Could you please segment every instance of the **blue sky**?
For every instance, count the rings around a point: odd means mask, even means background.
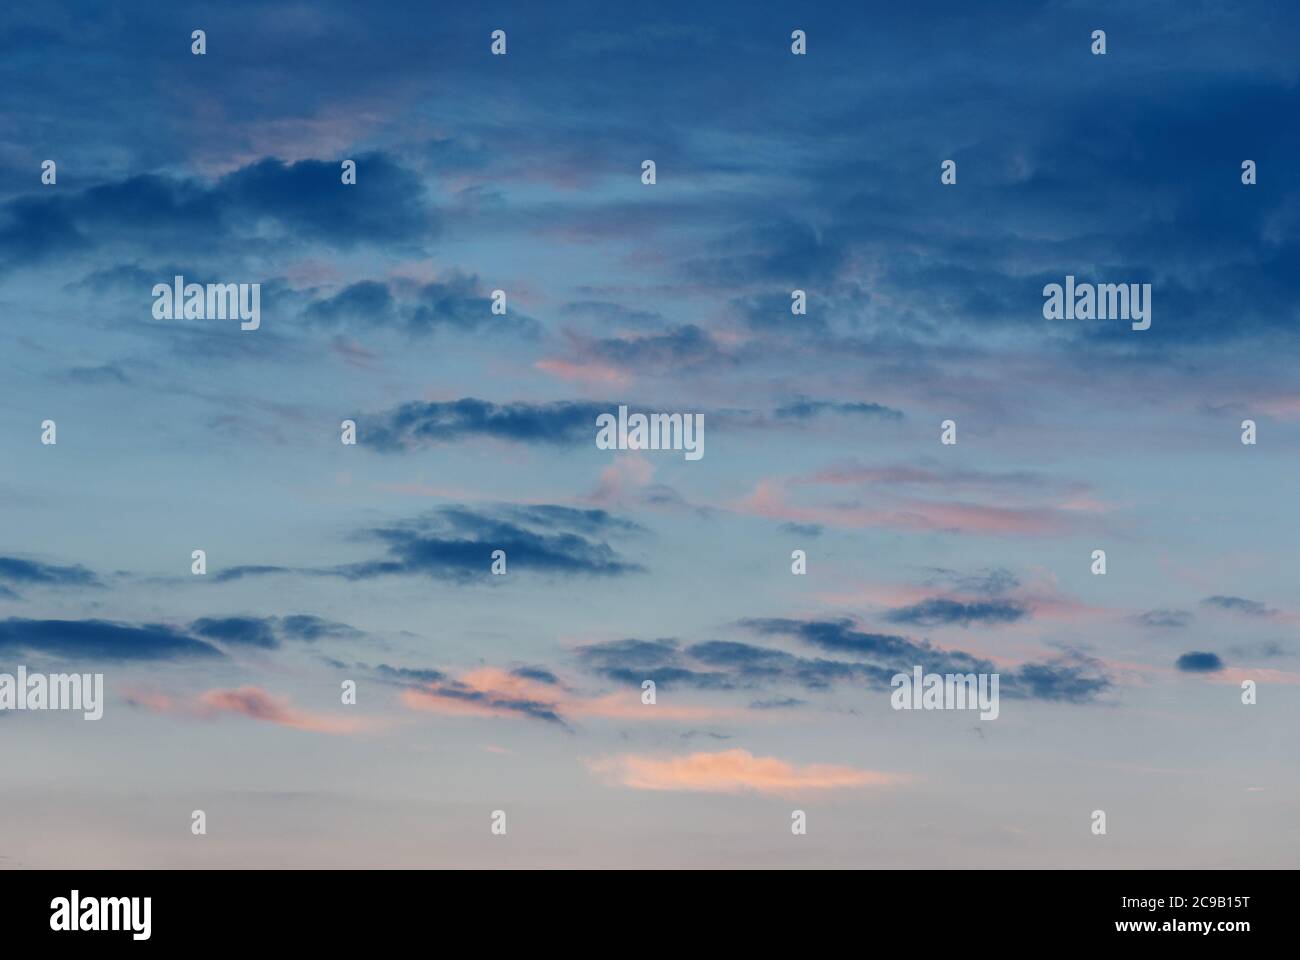
[[[1,714],[0,863],[9,866],[1294,866],[1297,852],[1295,521],[1300,197],[1289,167],[1299,148],[1295,10],[1277,4],[964,4],[475,5],[458,11],[421,4],[56,4],[0,16],[0,669],[103,671],[108,701],[102,721],[61,713]],[[890,710],[888,676],[916,665],[1001,673],[1000,717]],[[594,417],[618,408],[704,413],[706,456],[597,449]],[[261,283],[261,329],[221,320],[154,320],[151,289],[179,274],[196,283]],[[1065,279],[1152,284],[1152,323],[1044,319],[1042,289]],[[790,810],[808,811],[808,836],[790,835]],[[191,810],[208,813],[208,836],[190,834]],[[507,837],[489,834],[494,809],[508,812]],[[807,31],[808,55],[790,54],[791,30]],[[490,55],[492,30],[507,31],[508,55]],[[340,444],[341,420],[356,420],[358,445]],[[1088,831],[1092,810],[1107,811],[1108,835]],[[508,574],[490,575],[492,550],[507,551]],[[807,291],[807,316],[790,314],[793,289]],[[190,574],[192,550],[207,551],[207,575]],[[642,679],[657,681],[657,704],[640,703]],[[945,419],[958,422],[958,444],[939,443]],[[1107,575],[1090,573],[1093,550],[1107,550]],[[1094,29],[1107,31],[1107,55],[1090,54]],[[794,549],[807,551],[807,575],[790,574]],[[1259,684],[1258,704],[1240,703],[1244,679]],[[43,420],[57,421],[57,445],[40,443]],[[207,54],[190,53],[192,30],[206,30]]]

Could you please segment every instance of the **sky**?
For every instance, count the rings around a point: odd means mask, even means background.
[[[1300,469],[1300,194],[1290,167],[1300,150],[1300,11],[1287,4],[1180,2],[477,4],[234,2],[8,5],[0,29],[0,672],[103,673],[105,713],[0,710],[0,866],[10,868],[211,867],[1294,868],[1300,858],[1295,477]],[[890,677],[913,670],[999,675],[1000,712],[893,710]],[[703,415],[705,452],[600,449],[595,418],[619,409]],[[1046,319],[1043,287],[1066,280],[1150,285],[1150,329],[1119,319]],[[259,283],[260,327],[220,318],[157,319],[152,290],[178,276],[197,284]]]

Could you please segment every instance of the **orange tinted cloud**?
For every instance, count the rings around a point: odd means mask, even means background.
[[[239,714],[250,718],[306,731],[336,734],[358,733],[368,725],[364,719],[313,713],[297,709],[291,706],[287,698],[275,697],[256,686],[245,686],[233,689],[207,691],[198,698],[200,716],[226,712]]]
[[[403,690],[399,698],[403,704],[414,709],[454,716],[531,716],[538,719],[559,720],[559,712],[556,708],[559,692],[554,685],[515,675],[499,668],[487,667],[468,672],[457,680],[432,683],[424,687]]]
[[[590,770],[612,782],[637,789],[729,793],[751,790],[766,793],[789,793],[801,791],[895,785],[908,781],[908,776],[834,765],[816,764],[798,767],[774,757],[756,757],[747,750],[733,749],[714,753],[701,752],[679,757],[657,758],[627,754],[587,762]]]
[[[660,703],[648,705],[641,702],[639,690],[626,693],[616,693],[597,698],[579,699],[570,702],[563,707],[566,711],[574,715],[620,719],[673,720],[707,720],[736,715],[744,711],[682,704],[671,705]]]

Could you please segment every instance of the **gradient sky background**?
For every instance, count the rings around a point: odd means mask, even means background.
[[[108,705],[99,723],[68,713],[0,713],[0,866],[458,866],[1295,867],[1300,856],[1295,488],[1300,469],[1300,197],[1293,168],[1300,151],[1300,10],[1286,3],[1131,3],[493,4],[218,3],[9,5],[0,23],[0,669],[103,671]],[[915,665],[1001,672],[1001,716],[891,711],[887,676]],[[617,407],[705,413],[705,458],[596,450],[594,417]],[[1043,320],[1041,289],[1065,276],[1153,284],[1153,324]],[[154,321],[150,288],[180,273],[193,282],[261,282],[262,329],[246,333],[230,320]],[[940,186],[939,163],[958,161],[958,186]],[[808,291],[808,316],[789,314],[793,288]],[[341,446],[338,422],[351,417],[361,443]],[[790,575],[791,550],[808,551],[808,576]],[[808,56],[790,55],[792,29],[808,31]],[[495,548],[510,556],[506,578],[487,572]],[[358,161],[358,185],[340,185],[340,161]],[[488,54],[495,28],[508,31],[508,56]],[[945,418],[959,421],[959,444],[939,445]],[[208,576],[189,574],[193,549],[207,550]],[[1258,421],[1258,446],[1240,444],[1244,417]],[[790,835],[794,808],[808,811],[808,836]],[[488,832],[493,809],[508,812],[508,836]],[[1259,682],[1258,705],[1239,703],[1244,678]],[[488,311],[493,288],[508,292],[506,317]],[[1240,184],[1242,160],[1258,162],[1258,186]],[[58,186],[40,185],[43,160],[58,162]],[[190,810],[202,808],[209,835],[190,835]],[[57,446],[38,442],[45,418],[58,421]],[[1095,548],[1108,551],[1108,575],[1089,574]],[[189,53],[194,28],[207,30],[207,56]],[[656,706],[639,703],[645,678],[660,684]],[[345,679],[359,683],[357,706],[338,702]],[[1110,52],[1091,56],[1090,31],[1101,28]],[[641,185],[642,160],[657,161],[658,184]],[[1096,808],[1107,811],[1108,836],[1089,833]]]

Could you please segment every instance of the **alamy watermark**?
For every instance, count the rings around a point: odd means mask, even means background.
[[[1044,302],[1043,315],[1045,319],[1119,320],[1132,320],[1132,330],[1145,331],[1151,327],[1152,287],[1150,283],[1108,283],[1094,284],[1085,282],[1076,284],[1074,275],[1067,275],[1064,285],[1053,283],[1047,284],[1043,289]]]
[[[896,710],[945,710],[979,709],[982,721],[996,719],[999,714],[999,674],[950,674],[924,673],[923,668],[918,665],[913,667],[912,674],[898,673],[891,678],[891,707]]]
[[[676,413],[629,414],[627,405],[619,405],[618,414],[604,413],[597,416],[596,447],[602,450],[683,450],[687,461],[700,460],[704,454],[704,414]]]
[[[0,710],[82,710],[85,720],[99,720],[103,714],[103,674],[29,674],[25,666],[18,666],[16,675],[0,672]]]
[[[158,283],[152,289],[154,318],[160,320],[183,319],[241,319],[240,330],[251,331],[260,328],[260,283],[243,283],[211,284],[185,283],[183,276],[176,275],[172,284]]]
[[[69,897],[58,897],[51,901],[50,930],[60,932],[97,931],[131,931],[134,940],[141,941],[151,939],[151,897],[81,897],[79,891],[74,889]]]

